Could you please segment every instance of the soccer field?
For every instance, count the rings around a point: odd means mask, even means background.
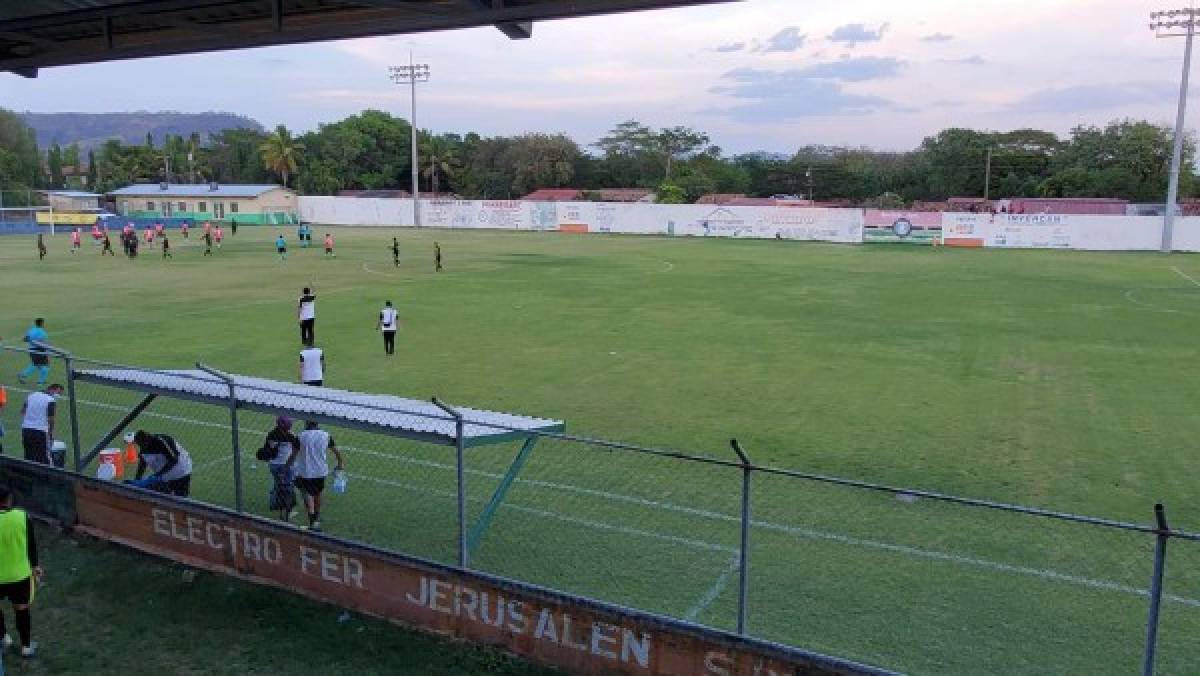
[[[763,464],[1146,523],[1155,502],[1164,502],[1173,527],[1200,531],[1193,443],[1200,435],[1195,335],[1200,331],[1200,257],[1181,255],[959,250],[760,241],[457,231],[336,229],[337,258],[292,246],[286,264],[273,254],[274,228],[244,228],[210,259],[174,233],[174,260],[146,252],[136,260],[69,254],[67,237],[50,238],[50,255],[39,263],[32,238],[0,237],[0,335],[12,346],[34,316],[45,316],[52,342],[83,356],[154,367],[190,368],[197,359],[227,371],[294,381],[299,349],[294,307],[302,285],[318,293],[317,343],[327,352],[329,386],[563,419],[572,433],[733,458],[726,441],[737,437],[754,461]],[[1153,538],[762,476],[755,479],[750,630],[759,637],[919,673],[1047,672],[1126,673],[1140,668]],[[548,440],[538,446],[472,561],[485,570],[728,629],[735,623],[740,473]],[[346,496],[329,496],[324,521],[328,531],[449,562],[455,550],[453,450],[336,429],[353,481]],[[159,400],[139,425],[178,436],[196,458],[194,497],[229,504],[232,493],[225,412],[213,407]],[[1173,541],[1158,658],[1162,673],[1200,672],[1200,547]],[[473,448],[468,455],[470,508],[477,515],[517,449],[512,446]],[[137,400],[135,396],[87,384],[80,389],[85,447]],[[0,353],[0,378],[16,403],[3,410],[6,452],[15,453],[18,357]],[[402,319],[395,357],[386,358],[374,321],[384,300],[393,300]],[[248,507],[263,511],[269,475],[262,466],[247,470]],[[242,447],[252,453],[269,424],[263,415],[245,416]],[[441,243],[447,269],[433,272],[433,240]],[[391,266],[391,236],[400,237],[401,266]]]

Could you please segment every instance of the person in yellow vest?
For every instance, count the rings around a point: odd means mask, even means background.
[[[16,619],[17,629],[21,644],[21,656],[29,658],[36,654],[38,643],[31,640],[31,620],[30,605],[34,599],[35,579],[39,582],[45,573],[38,563],[37,550],[32,523],[25,511],[13,507],[11,490],[0,485],[0,600],[7,599],[12,603]],[[0,614],[0,630],[3,634],[2,644],[6,649],[13,644],[13,639],[7,632],[2,614]]]

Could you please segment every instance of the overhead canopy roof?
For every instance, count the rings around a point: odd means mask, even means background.
[[[456,423],[444,410],[429,402],[386,395],[374,395],[231,374],[234,381],[234,394],[239,408],[277,415],[284,415],[444,445],[456,445]],[[76,370],[75,379],[144,393],[227,406],[229,401],[229,386],[220,378],[201,370],[152,371],[133,369]],[[526,437],[535,432],[560,432],[566,428],[562,421],[523,416],[454,406],[454,410],[463,416],[465,446],[475,446],[502,442]]]
[[[151,196],[174,197],[210,197],[253,198],[275,189],[287,189],[280,185],[270,184],[166,184],[165,188],[160,184],[134,184],[109,192],[116,196]]]
[[[33,77],[41,67],[219,50],[494,25],[513,39],[531,37],[532,21],[649,9],[707,4],[729,0],[4,0],[0,2],[0,70]]]

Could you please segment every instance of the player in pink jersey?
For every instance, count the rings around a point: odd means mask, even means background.
[[[148,244],[153,244],[154,236],[154,232],[151,226],[147,225],[144,229],[144,241]]]
[[[181,225],[181,234],[184,239],[189,239],[189,225],[185,220]]]
[[[325,256],[330,257],[335,257],[334,250],[334,238],[330,233],[326,233],[324,241]]]
[[[71,246],[72,244],[71,253],[73,254],[77,253],[81,246],[80,242],[81,234],[80,228],[77,227],[72,231],[71,236]]]
[[[164,225],[160,222],[155,224],[154,228],[156,237],[162,237],[164,230]]]
[[[217,248],[220,249],[223,238],[223,230],[219,224],[215,228],[213,233]]]

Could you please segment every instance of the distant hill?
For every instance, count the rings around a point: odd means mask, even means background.
[[[123,113],[22,113],[21,117],[36,133],[39,146],[43,150],[55,142],[63,146],[77,142],[85,152],[111,138],[116,138],[127,144],[144,144],[147,133],[152,134],[156,144],[160,144],[168,133],[187,136],[196,131],[206,140],[210,133],[232,128],[246,128],[263,131],[262,125],[247,116],[222,112],[189,113],[140,111]]]

